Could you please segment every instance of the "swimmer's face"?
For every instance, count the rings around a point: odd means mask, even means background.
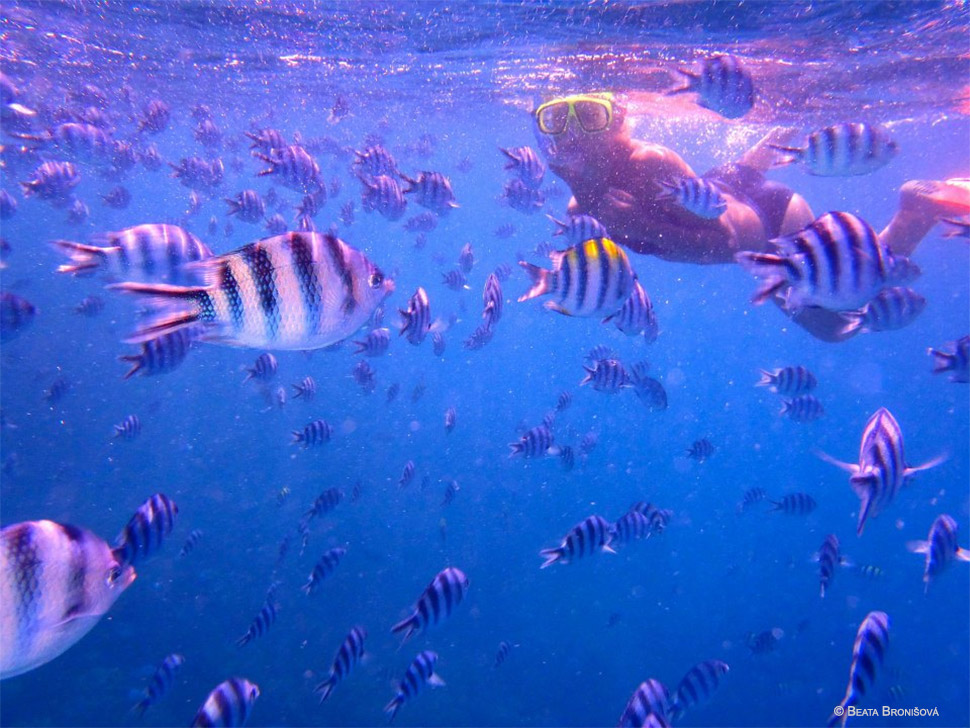
[[[562,169],[578,172],[593,159],[606,153],[622,132],[624,116],[623,109],[614,104],[611,95],[578,95],[550,101],[539,106],[534,116],[536,136],[543,153],[551,164]]]

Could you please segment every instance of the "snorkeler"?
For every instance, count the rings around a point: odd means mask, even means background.
[[[589,214],[601,222],[615,241],[636,252],[653,255],[671,261],[708,264],[734,262],[737,251],[764,251],[769,240],[801,230],[816,218],[805,200],[786,186],[763,177],[778,157],[772,145],[784,145],[797,133],[795,129],[776,128],[737,161],[714,168],[700,178],[701,186],[718,190],[723,211],[717,216],[703,217],[677,203],[676,196],[662,191],[684,180],[699,180],[692,168],[674,151],[661,145],[632,139],[625,109],[610,93],[589,93],[555,99],[541,104],[534,113],[536,134],[551,170],[568,184],[573,195],[568,208],[570,215]],[[941,217],[970,213],[970,189],[963,185],[935,182],[907,182],[901,189],[899,210],[879,236],[897,255],[908,256]],[[815,336],[826,341],[841,341],[853,335],[844,331],[846,321],[839,313],[815,307],[804,309],[791,318]]]

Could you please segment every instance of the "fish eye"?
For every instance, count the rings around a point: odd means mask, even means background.
[[[372,273],[369,279],[369,284],[371,288],[379,288],[382,284],[384,280],[383,274],[379,271],[374,271],[376,272]]]
[[[110,587],[114,585],[118,580],[121,576],[122,572],[121,568],[118,566],[114,566],[109,569],[106,579],[106,585]]]

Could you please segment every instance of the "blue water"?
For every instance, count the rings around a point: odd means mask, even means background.
[[[839,209],[858,213],[880,230],[892,216],[903,181],[967,176],[970,166],[966,3],[755,4],[417,3],[73,3],[3,2],[3,70],[21,89],[24,104],[50,120],[71,90],[92,82],[107,91],[119,138],[135,138],[131,116],[156,97],[172,105],[171,126],[152,139],[167,162],[204,152],[192,136],[191,107],[205,102],[227,138],[263,125],[356,150],[377,133],[407,172],[433,168],[450,176],[461,207],[441,220],[420,251],[402,225],[362,211],[347,154],[315,153],[325,178],[343,183],[315,221],[325,231],[346,200],[357,199],[357,221],[339,233],[395,277],[398,291],[387,301],[387,323],[419,284],[428,290],[435,316],[458,315],[443,358],[395,338],[387,355],[374,361],[379,389],[368,396],[351,379],[352,351],[279,352],[278,387],[315,377],[317,399],[270,409],[256,387],[239,384],[259,351],[201,345],[174,373],[121,381],[135,307],[93,279],[56,275],[61,258],[46,242],[185,217],[189,191],[166,173],[137,168],[122,180],[134,198],[126,210],[105,208],[98,197],[116,184],[85,163],[76,193],[92,210],[87,224],[70,226],[63,211],[19,193],[33,166],[5,156],[1,184],[20,204],[1,232],[12,248],[1,282],[38,307],[36,321],[2,350],[2,523],[47,519],[84,526],[110,541],[149,494],[163,491],[180,505],[177,529],[94,630],[59,659],[3,683],[0,722],[9,726],[130,725],[132,697],[167,653],[181,652],[187,660],[172,691],[145,715],[144,725],[187,725],[213,686],[233,675],[247,677],[262,689],[248,725],[379,725],[396,680],[419,650],[434,649],[446,687],[426,690],[400,710],[396,725],[614,725],[637,684],[653,676],[674,689],[682,674],[703,659],[723,659],[732,669],[710,702],[688,712],[681,726],[822,725],[844,693],[856,627],[869,610],[885,610],[892,617],[891,648],[874,688],[860,705],[937,708],[939,718],[856,718],[854,725],[958,726],[970,724],[970,569],[956,562],[923,595],[923,560],[904,548],[944,512],[970,531],[968,388],[931,374],[926,351],[970,330],[970,246],[932,230],[916,252],[927,309],[911,327],[831,345],[813,339],[771,306],[751,307],[754,280],[735,266],[692,266],[630,256],[654,303],[663,333],[649,346],[593,319],[572,319],[545,312],[538,302],[514,303],[528,286],[518,269],[505,285],[507,307],[491,343],[475,352],[460,345],[479,323],[481,286],[494,267],[526,256],[553,231],[544,214],[524,215],[502,204],[502,147],[535,144],[527,111],[539,94],[607,87],[630,94],[635,134],[673,147],[699,172],[733,159],[776,122],[804,128],[859,119],[889,123],[902,151],[889,165],[864,178],[816,178],[793,166],[769,174],[801,192],[816,212]],[[858,502],[843,473],[815,457],[815,448],[853,461],[865,422],[880,407],[890,408],[903,429],[911,464],[946,453],[945,463],[923,474],[856,537]],[[668,113],[658,92],[675,84],[671,70],[713,51],[732,51],[750,62],[761,97],[744,121],[726,122],[683,102]],[[622,550],[539,571],[539,554],[590,513],[615,520],[640,499],[674,510],[666,533]],[[236,221],[227,237],[224,196],[272,187],[240,141],[239,151],[222,150],[227,180],[185,225],[220,253],[260,237],[263,228]],[[578,385],[586,351],[606,343],[627,363],[647,358],[670,398],[667,411],[649,413],[630,391],[609,396]],[[452,618],[402,647],[390,632],[434,575],[447,566],[461,567],[472,583]],[[556,422],[557,441],[574,445],[590,430],[600,435],[598,447],[569,473],[555,459],[509,460],[507,444],[541,420],[565,388],[574,403]],[[778,418],[779,397],[754,386],[759,370],[795,364],[814,370],[827,414],[809,425]],[[365,625],[369,657],[321,706],[312,693],[349,628]],[[842,569],[822,601],[812,555],[830,532],[853,563],[878,565],[884,576],[873,581]],[[284,535],[293,537],[279,576],[280,617],[267,635],[242,649],[233,645],[262,605]],[[820,504],[808,517],[734,510],[744,491],[759,485],[773,497],[804,490]],[[307,552],[299,557],[298,519],[319,493],[331,486],[348,495],[335,511],[313,522]],[[309,598],[298,591],[319,555],[337,545],[349,550],[336,574]],[[332,443],[306,451],[288,445],[290,432],[321,416],[337,427]],[[467,291],[455,293],[439,282],[468,242],[477,255]],[[774,653],[752,656],[745,633],[784,630]],[[563,217],[569,190],[548,173],[545,212]],[[112,426],[134,412],[144,429],[132,443],[112,439]],[[683,457],[691,443],[706,436],[717,450],[705,464]],[[107,305],[95,319],[73,313],[80,299],[97,293]],[[188,558],[176,559],[183,538],[196,527],[206,534]],[[72,386],[52,405],[43,396],[58,375]],[[418,466],[413,485],[402,491],[396,483],[407,460]],[[339,94],[351,113],[334,125],[326,120]],[[503,666],[492,668],[502,640],[515,645]],[[453,504],[440,504],[451,478],[461,485]],[[459,424],[447,435],[442,420],[451,405]],[[517,228],[508,240],[493,235],[502,222]],[[422,135],[433,135],[430,154],[415,149]],[[293,493],[280,508],[275,494],[286,485]],[[385,405],[392,382],[402,393]]]

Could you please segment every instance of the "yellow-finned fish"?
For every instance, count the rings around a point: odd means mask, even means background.
[[[126,292],[150,296],[160,303],[182,304],[182,309],[165,312],[134,334],[128,341],[137,344],[198,322],[206,327],[199,340],[231,346],[284,350],[311,350],[334,344],[352,335],[370,318],[377,307],[394,289],[394,283],[361,252],[332,235],[313,232],[292,232],[257,241],[232,252],[195,264],[204,272],[207,286],[187,287],[126,282],[111,287]]]
[[[548,294],[554,298],[544,304],[546,308],[566,315],[586,317],[609,316],[617,312],[629,297],[637,277],[624,250],[610,239],[603,237],[590,239],[568,249],[550,253],[553,269],[547,270],[523,261],[519,263],[532,276],[533,286],[526,294],[519,298],[520,302]]]
[[[135,579],[135,570],[130,566],[122,566],[109,545],[93,533],[74,526],[42,520],[12,524],[0,532],[0,680],[30,671],[56,658],[86,635]]]

